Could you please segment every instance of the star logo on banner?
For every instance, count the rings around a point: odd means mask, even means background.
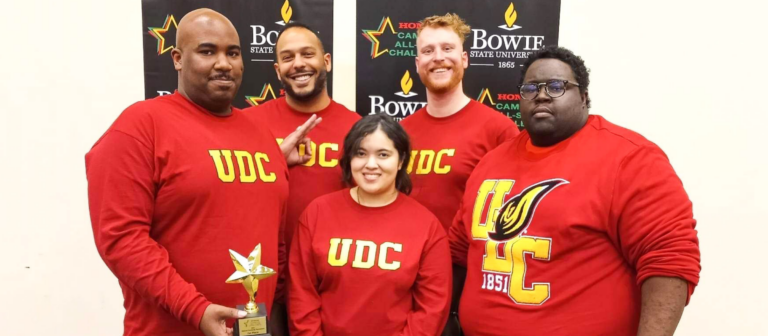
[[[246,96],[246,101],[249,105],[253,106],[257,106],[268,98],[268,94],[271,94],[272,99],[276,98],[275,94],[272,88],[271,84],[267,83],[263,87],[261,92],[259,96]]]
[[[389,17],[383,17],[378,29],[374,30],[363,30],[363,35],[366,39],[372,43],[371,50],[371,55],[372,59],[376,58],[390,50],[386,49],[379,51],[380,46],[380,42],[377,37],[382,35],[386,30],[387,24],[394,36],[396,33],[392,25],[391,21]]]
[[[477,99],[477,101],[481,103],[484,103],[486,97],[487,97],[491,105],[495,105],[494,100],[493,102],[492,96],[488,88],[482,88],[480,94]]]
[[[175,31],[178,27],[175,19],[173,15],[167,15],[162,27],[148,27],[149,31],[149,34],[157,39],[157,50],[159,56],[174,48],[175,38]],[[174,43],[167,43],[171,45],[166,46],[166,40],[165,36],[172,36]],[[168,33],[172,25],[174,32]]]

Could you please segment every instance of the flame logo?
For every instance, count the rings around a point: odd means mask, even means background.
[[[510,3],[509,7],[508,8],[505,13],[505,19],[507,27],[512,28],[517,18],[517,13],[514,7],[514,3]]]
[[[541,200],[545,196],[552,190],[558,186],[569,183],[568,181],[561,179],[554,179],[537,183],[527,188],[517,195],[507,201],[501,208],[494,224],[494,232],[488,232],[489,238],[498,241],[506,241],[516,237],[528,229],[535,210]]]
[[[401,83],[402,92],[406,95],[408,95],[413,85],[413,81],[408,70],[406,70],[406,71],[401,79],[400,85]]]
[[[292,8],[290,5],[288,0],[286,0],[283,5],[281,9],[281,15],[283,20],[285,24],[289,24],[292,14]]]

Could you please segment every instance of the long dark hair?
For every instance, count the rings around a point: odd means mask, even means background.
[[[411,157],[411,147],[409,137],[401,125],[385,114],[369,115],[356,122],[345,138],[340,163],[342,171],[342,179],[349,187],[354,185],[351,169],[351,162],[352,158],[359,149],[362,141],[365,137],[379,129],[392,141],[402,164],[401,169],[397,171],[395,185],[397,190],[405,194],[410,194],[412,187],[412,183],[408,175],[407,170]]]

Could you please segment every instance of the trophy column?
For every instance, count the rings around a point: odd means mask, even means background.
[[[234,325],[234,336],[270,335],[268,327],[267,311],[264,303],[259,303],[256,307],[258,312],[250,313],[244,318],[238,319]],[[246,305],[238,305],[237,310],[246,310]]]

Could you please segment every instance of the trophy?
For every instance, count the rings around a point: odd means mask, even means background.
[[[233,250],[229,250],[231,258],[237,270],[227,279],[226,283],[242,283],[249,295],[249,302],[245,305],[238,305],[237,310],[243,310],[247,313],[246,317],[238,319],[234,326],[234,336],[269,335],[267,315],[267,310],[264,303],[254,303],[259,281],[276,274],[274,270],[268,267],[261,265],[261,244],[258,244],[250,254],[247,259]]]

